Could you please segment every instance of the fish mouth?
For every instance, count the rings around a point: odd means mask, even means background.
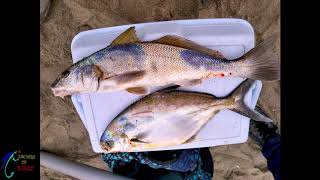
[[[100,143],[101,148],[105,151],[108,152],[112,149],[109,147],[109,146],[102,142],[103,143]]]
[[[54,95],[55,96],[63,98],[68,95],[69,95],[68,91],[62,89],[54,88],[56,87],[51,87],[51,89]]]

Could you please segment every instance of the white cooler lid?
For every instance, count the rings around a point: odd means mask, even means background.
[[[161,37],[165,35],[178,35],[210,48],[220,51],[226,58],[231,59],[239,57],[254,47],[254,32],[252,26],[246,21],[239,19],[200,19],[198,20],[184,20],[148,23],[126,25],[92,30],[82,32],[76,35],[73,40],[71,46],[72,57],[74,63],[91,54],[105,47],[109,44],[121,33],[131,26],[135,26],[139,38],[144,41],[153,40]],[[131,94],[125,91],[108,93],[100,93],[80,94],[72,95],[72,101],[78,113],[88,132],[93,150],[97,153],[104,153],[99,144],[100,138],[109,123],[123,110],[132,103],[141,98],[142,96]],[[222,110],[203,127],[192,142],[172,147],[153,149],[157,150],[182,149],[190,148],[209,147],[220,145],[243,143],[248,139],[249,123],[249,118],[243,116],[229,110]],[[200,85],[189,87],[179,88],[185,90],[190,90],[209,93],[219,97],[225,96],[231,93],[244,79],[242,78],[232,78],[214,78],[206,80]],[[256,81],[246,95],[245,102],[249,107],[254,108],[257,102],[262,86],[261,81]],[[153,92],[164,87],[152,88]]]

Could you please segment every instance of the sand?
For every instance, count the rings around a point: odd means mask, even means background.
[[[241,18],[250,22],[254,28],[256,36],[256,43],[260,42],[272,34],[280,34],[280,0],[266,0],[262,1],[252,0],[219,0],[215,1],[201,0],[112,0],[56,0],[51,3],[47,16],[42,19],[40,30],[40,67],[41,71],[40,88],[40,112],[41,120],[40,139],[41,149],[51,152],[63,157],[103,169],[107,169],[106,165],[100,160],[100,156],[92,151],[88,134],[69,98],[63,99],[54,97],[49,87],[59,73],[72,64],[70,46],[72,38],[78,33],[85,30],[126,24],[167,20],[209,18]],[[240,180],[244,179],[267,180],[273,179],[272,175],[268,170],[266,162],[259,147],[253,140],[249,139],[247,143],[210,148],[214,159],[214,180],[233,179]],[[258,103],[276,123],[280,127],[280,82],[263,82],[263,89]],[[41,167],[41,179],[72,179],[72,178],[43,167]],[[275,50],[279,56],[279,44]]]

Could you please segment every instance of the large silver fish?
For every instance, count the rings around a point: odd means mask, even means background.
[[[54,95],[62,97],[76,93],[103,92],[108,92],[122,90],[138,94],[147,94],[150,87],[172,84],[176,84],[182,86],[189,86],[199,84],[204,79],[215,77],[225,77],[229,76],[236,77],[242,77],[261,80],[278,80],[279,76],[280,62],[272,52],[272,48],[274,44],[275,37],[271,38],[250,51],[242,57],[231,61],[224,58],[220,53],[197,44],[181,37],[168,35],[156,40],[149,42],[142,42],[137,38],[134,28],[131,27],[114,40],[109,46],[89,56],[74,64],[60,75],[51,86]]]
[[[226,108],[232,110],[250,118],[260,121],[269,122],[272,120],[247,107],[244,103],[244,97],[252,84],[253,80],[247,80],[241,85],[240,85],[230,97],[222,99],[208,94],[193,92],[181,91],[173,89],[165,89],[154,93],[143,98],[130,106],[116,117],[107,127],[100,140],[101,147],[107,152],[122,152],[140,150],[148,150],[156,148],[165,147],[183,144],[189,140],[214,116],[221,110]]]

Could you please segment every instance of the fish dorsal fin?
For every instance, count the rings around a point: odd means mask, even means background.
[[[128,28],[127,30],[122,33],[115,39],[114,39],[110,45],[110,46],[122,44],[131,43],[140,42],[140,41],[137,36],[136,33],[134,25],[133,27]]]
[[[197,51],[217,58],[224,59],[226,58],[218,51],[207,48],[198,44],[194,42],[179,36],[173,35],[167,35],[165,36],[160,38],[156,40],[151,41],[152,43],[156,43],[170,45],[183,48]]]
[[[155,92],[152,94],[161,94],[159,95],[163,94],[173,91],[177,90],[180,86],[181,85],[172,85],[174,86],[170,86]]]

